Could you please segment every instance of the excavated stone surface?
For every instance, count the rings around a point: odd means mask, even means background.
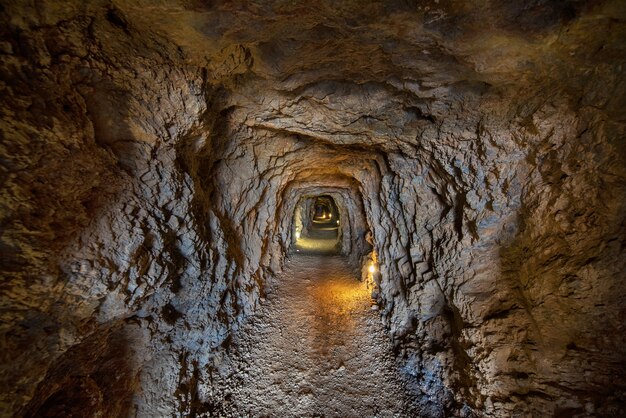
[[[3,416],[56,416],[80,413],[86,416],[186,416],[219,410],[221,371],[243,347],[230,345],[244,319],[257,312],[270,282],[282,269],[293,242],[293,213],[300,198],[328,194],[337,201],[343,222],[343,247],[351,267],[371,258],[378,262],[375,291],[382,321],[408,391],[424,416],[626,416],[626,329],[626,118],[626,5],[622,0],[576,1],[291,1],[73,1],[5,2],[0,5],[0,212],[2,281],[0,285],[0,410]]]
[[[238,347],[239,355],[234,359],[233,370],[229,370],[230,379],[225,379],[226,387],[220,392],[229,394],[232,403],[224,402],[225,410],[221,411],[225,416],[358,416],[381,417],[414,416],[418,410],[407,395],[391,354],[390,344],[376,312],[371,309],[370,297],[371,289],[366,282],[359,282],[344,258],[315,255],[294,255],[288,261],[284,270],[269,287],[267,298],[263,305],[242,329],[233,338],[232,345]]]

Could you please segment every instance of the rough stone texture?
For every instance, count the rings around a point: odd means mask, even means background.
[[[365,256],[368,229],[380,269],[378,298],[384,323],[424,416],[625,416],[626,222],[625,72],[626,6],[623,1],[354,1],[330,2],[234,1],[230,2],[158,1],[29,2],[25,0],[0,4],[1,220],[2,275],[0,408],[5,416],[54,416],[71,407],[89,416],[185,416],[213,411],[213,376],[229,354],[228,338],[256,308],[268,279],[281,271],[292,240],[293,211],[302,195],[333,194],[350,221],[351,255]]]
[[[298,254],[292,257],[281,274],[269,283],[267,298],[252,319],[232,340],[239,354],[233,358],[233,369],[221,385],[220,394],[228,399],[221,402],[221,416],[353,416],[408,417],[418,414],[411,408],[414,400],[408,397],[396,370],[389,341],[375,311],[370,309],[370,283],[357,281],[342,257]]]

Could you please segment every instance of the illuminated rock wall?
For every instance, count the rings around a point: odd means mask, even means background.
[[[368,250],[368,230],[378,257],[381,314],[424,416],[624,415],[624,335],[626,172],[624,139],[626,11],[622,2],[486,2],[476,7],[458,3],[370,2],[317,3],[237,2],[211,6],[193,2],[65,1],[32,6],[20,1],[2,6],[0,51],[2,167],[2,408],[8,415],[40,416],[46,411],[80,411],[86,415],[183,416],[218,413],[227,394],[214,392],[213,380],[229,378],[229,337],[256,307],[265,285],[282,267],[290,245],[294,208],[302,195],[330,194],[340,205],[344,245],[356,267]]]

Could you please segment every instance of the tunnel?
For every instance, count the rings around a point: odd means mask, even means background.
[[[622,0],[370,0],[311,1],[297,0],[96,0],[0,1],[0,417],[626,417],[626,3]]]
[[[331,195],[320,195],[314,196],[302,197],[297,205],[294,213],[293,244],[296,252],[308,253],[313,252],[350,255],[352,240],[363,239],[362,237],[354,236],[349,229],[352,223],[348,222],[341,224],[341,212],[348,216],[346,209],[342,204],[341,210]],[[346,241],[344,250],[344,236]]]

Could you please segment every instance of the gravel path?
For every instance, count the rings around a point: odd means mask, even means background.
[[[404,405],[406,397],[401,381],[396,373],[390,345],[376,311],[371,310],[370,291],[364,283],[359,282],[340,256],[294,255],[288,262],[284,271],[269,290],[266,302],[235,337],[234,342],[241,352],[236,368],[243,385],[233,390],[232,400],[237,416],[270,417],[385,417],[409,416]]]

